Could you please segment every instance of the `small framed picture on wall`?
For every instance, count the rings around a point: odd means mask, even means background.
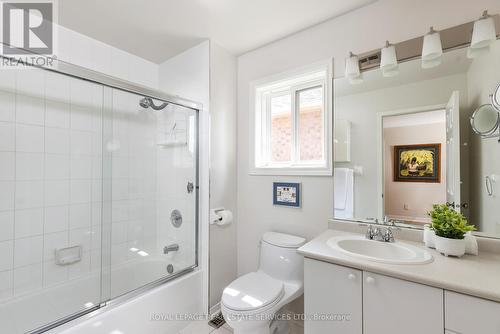
[[[300,195],[301,195],[300,183],[291,183],[273,182],[273,204],[276,205],[294,207],[300,207],[301,203]]]

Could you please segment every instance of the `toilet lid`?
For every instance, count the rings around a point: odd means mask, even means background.
[[[279,247],[290,248],[298,248],[304,244],[306,240],[304,238],[292,235],[285,234],[276,232],[267,232],[263,234],[262,240],[268,243]]]
[[[262,272],[253,272],[242,276],[235,280],[227,287],[224,290],[222,298],[222,303],[229,309],[240,311],[245,311],[252,310],[264,307],[283,297],[284,291],[282,282],[273,278]]]

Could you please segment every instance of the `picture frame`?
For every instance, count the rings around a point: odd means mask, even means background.
[[[393,156],[394,168],[393,172],[394,176],[394,182],[416,182],[439,183],[441,182],[441,143],[433,143],[431,144],[403,145],[394,146],[394,154]]]
[[[273,182],[273,205],[293,207],[301,207],[301,183],[293,183]]]

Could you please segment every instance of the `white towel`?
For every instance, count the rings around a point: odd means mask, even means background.
[[[334,216],[338,218],[353,218],[353,198],[354,174],[352,169],[346,168],[335,168],[334,173]]]

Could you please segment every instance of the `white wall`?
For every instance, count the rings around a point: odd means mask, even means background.
[[[209,79],[210,75],[209,70],[209,59],[210,45],[209,41],[205,41],[194,47],[164,62],[159,65],[159,89],[173,95],[177,95],[203,104],[203,108],[207,113],[209,110],[210,94],[209,90],[210,84]]]
[[[79,66],[140,85],[152,88],[158,88],[158,73],[159,65],[132,54],[67,28],[55,23],[54,30],[54,57],[59,60]]]
[[[201,122],[207,122],[210,116],[210,135],[203,138],[209,138],[210,146],[207,140],[205,150],[201,152],[202,156],[210,158],[210,208],[223,207],[233,211],[236,217],[236,58],[215,43],[206,41],[168,60],[160,65],[160,88],[172,94],[177,94],[189,99],[203,103]],[[209,231],[210,238],[209,247],[210,257],[209,272],[210,278],[206,277],[206,282],[210,281],[210,287],[205,296],[210,296],[209,307],[215,306],[219,301],[224,287],[236,278],[236,220],[235,223],[224,227],[210,226]],[[202,231],[209,228],[206,221],[201,220]]]
[[[236,57],[211,41],[210,48],[210,94],[211,128],[210,149],[211,153],[210,162],[210,208],[223,207],[233,212],[235,218],[237,213],[236,194],[236,70]],[[210,307],[215,306],[220,300],[223,290],[236,276],[237,265],[236,246],[236,219],[232,224],[223,226],[211,225],[210,230]]]
[[[200,177],[199,182],[200,189],[199,242],[199,260],[200,267],[203,273],[203,310],[208,312],[209,304],[208,300],[209,292],[208,284],[209,280],[209,229],[208,224],[209,204],[209,172],[210,150],[209,142],[210,134],[210,116],[209,112],[210,106],[210,42],[206,41],[168,60],[160,65],[159,88],[173,95],[178,95],[184,98],[193,100],[202,104],[202,108],[199,114],[199,126],[200,146],[199,150],[200,154],[199,159]]]
[[[336,77],[342,76],[344,60],[350,50],[357,53],[379,48],[388,40],[396,42],[423,35],[432,24],[437,29],[454,26],[476,19],[486,7],[493,13],[500,12],[500,3],[496,0],[463,1],[447,0],[436,1],[430,0],[415,1],[409,0],[381,0],[373,4],[270,44],[238,58],[238,233],[238,273],[242,274],[256,269],[258,265],[258,242],[262,233],[267,230],[276,230],[303,235],[310,238],[327,229],[327,218],[331,216],[333,196],[331,177],[273,177],[248,175],[249,139],[248,123],[249,111],[249,83],[254,80],[326,59],[334,56]],[[298,209],[272,207],[272,184],[275,180],[303,182],[303,207]]]
[[[152,88],[158,88],[158,75],[159,65],[134,55],[64,27],[58,25],[56,28],[56,48],[54,52],[58,59],[121,79]]]

